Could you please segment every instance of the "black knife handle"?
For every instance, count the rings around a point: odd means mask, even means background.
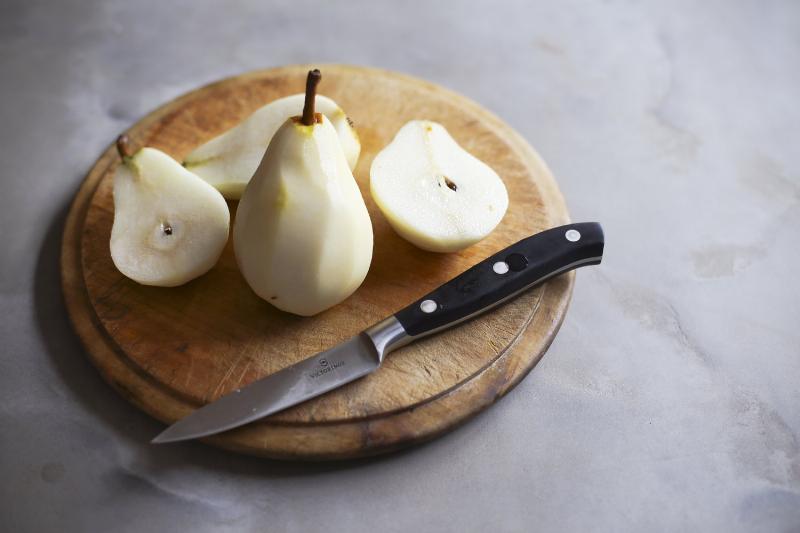
[[[604,243],[604,236],[600,223],[591,222],[565,225],[541,232],[518,242],[484,260],[395,314],[408,335],[415,338],[447,328],[488,310],[508,299],[554,276],[581,266],[599,264],[602,258]]]

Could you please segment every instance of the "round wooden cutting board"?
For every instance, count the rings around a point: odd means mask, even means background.
[[[569,222],[564,202],[550,171],[529,145],[506,124],[465,97],[421,80],[386,71],[351,66],[323,65],[320,93],[333,98],[353,119],[363,147],[355,175],[371,216],[375,239],[373,263],[364,284],[346,302],[308,319],[283,313],[255,296],[238,271],[230,241],[218,264],[207,274],[178,288],[145,287],[118,273],[110,257],[109,240],[113,219],[112,180],[119,161],[112,145],[90,170],[75,198],[65,228],[61,262],[63,288],[71,320],[90,357],[107,381],[133,403],[164,423],[172,423],[209,401],[342,341],[396,311],[491,254],[531,234]],[[284,459],[333,459],[373,455],[430,439],[460,424],[505,394],[531,370],[553,340],[567,309],[574,278],[572,273],[559,277],[478,318],[392,353],[377,372],[349,385],[248,426],[206,439],[214,445],[251,454]],[[503,221],[487,239],[459,253],[439,254],[421,251],[395,235],[369,195],[369,170],[372,160],[406,121],[419,118],[441,122],[460,145],[496,170],[508,189],[510,204]],[[308,66],[290,66],[245,74],[200,88],[155,110],[128,130],[134,149],[145,145],[159,148],[180,161],[193,148],[228,129],[271,100],[303,91]]]

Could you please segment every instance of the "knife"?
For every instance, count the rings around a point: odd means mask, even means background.
[[[582,266],[600,264],[604,245],[603,230],[597,222],[571,224],[547,230],[526,238],[491,256],[394,314],[335,347],[317,354],[232,392],[179,420],[153,439],[151,443],[165,443],[204,437],[235,428],[308,400],[360,378],[377,370],[388,353],[416,340],[444,330],[480,314],[555,276]]]

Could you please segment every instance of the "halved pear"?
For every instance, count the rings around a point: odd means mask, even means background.
[[[309,72],[308,97],[301,117],[293,117],[286,121],[272,139],[261,163],[239,202],[233,229],[234,250],[241,273],[257,295],[282,310],[305,316],[314,315],[344,300],[358,288],[366,276],[372,258],[373,238],[371,222],[364,202],[346,159],[334,127],[325,115],[314,113],[313,95],[320,76],[317,70]]]
[[[189,154],[183,163],[186,167],[215,187],[228,199],[239,199],[262,159],[269,143],[275,133],[287,119],[302,112],[304,104],[304,94],[298,94],[276,100],[260,108],[237,126],[202,145]],[[354,169],[357,163],[361,148],[358,136],[345,112],[332,100],[324,96],[317,95],[315,100],[316,110],[328,117],[336,132],[350,169]]]
[[[508,205],[507,191],[500,177],[487,165],[461,148],[442,125],[431,121],[413,120],[404,125],[392,141],[374,158],[370,171],[371,194],[381,211],[398,234],[422,249],[437,252],[451,252],[463,249],[483,239],[494,229],[504,216]]]
[[[121,136],[117,145],[124,162],[118,168],[113,181],[114,217],[110,241],[111,257],[118,270],[127,277],[142,284],[169,287],[183,284],[207,272],[217,261],[228,239],[230,214],[225,200],[218,191],[183,167],[171,157],[157,149],[145,147],[131,156],[128,149],[126,136]]]

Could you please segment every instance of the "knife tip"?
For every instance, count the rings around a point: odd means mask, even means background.
[[[214,434],[217,431],[209,432],[187,432],[184,428],[174,425],[169,427],[153,438],[150,442],[150,444],[164,444],[192,440],[200,438]]]
[[[184,439],[180,437],[170,437],[169,434],[170,433],[169,428],[162,432],[153,438],[150,442],[150,444],[162,444],[179,441]]]
[[[165,441],[167,440],[162,437],[163,434],[159,434],[151,440],[150,439],[150,444],[161,444],[167,442]]]

